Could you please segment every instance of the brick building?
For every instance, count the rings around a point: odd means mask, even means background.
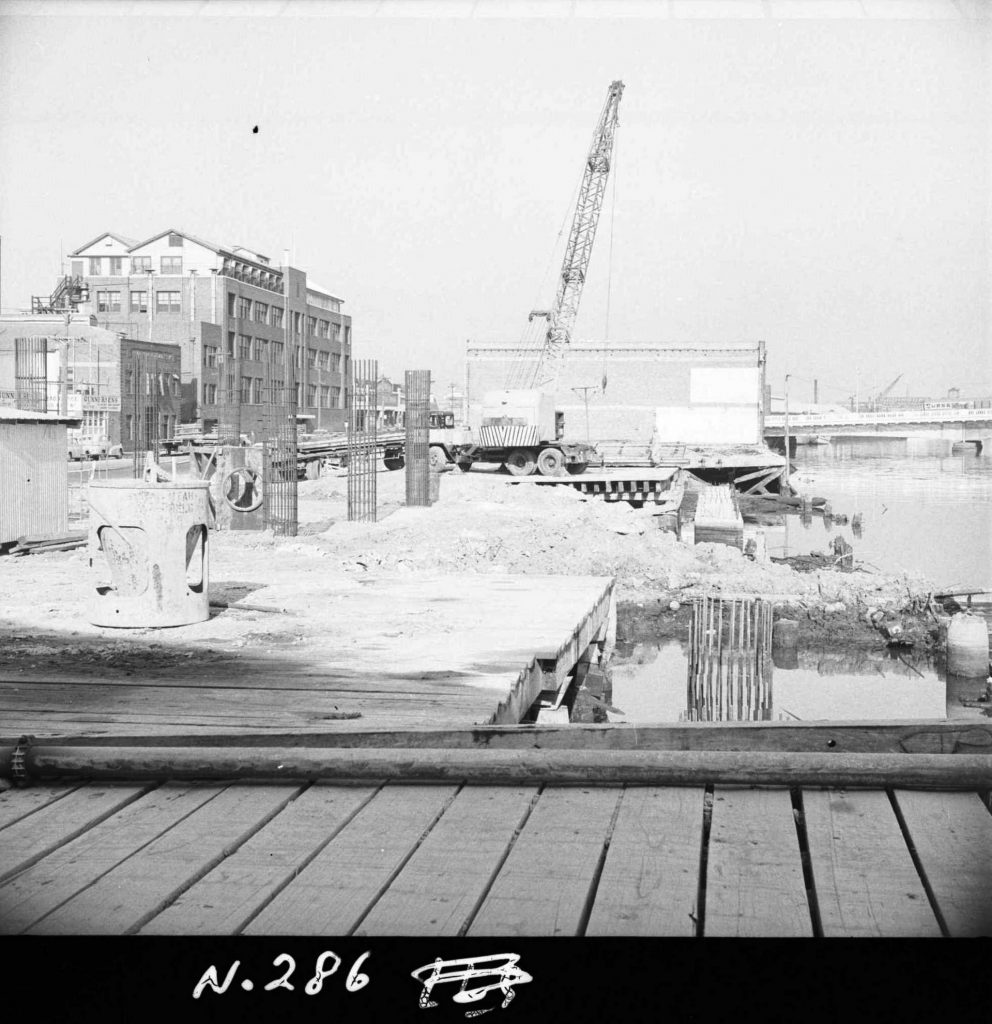
[[[181,357],[179,345],[137,341],[97,325],[96,318],[84,312],[79,313],[3,315],[0,319],[0,407],[29,407],[40,412],[51,412],[78,417],[82,424],[76,433],[108,439],[129,451],[175,432],[181,409]]]
[[[275,266],[265,255],[236,246],[225,248],[180,231],[168,229],[140,242],[108,231],[70,253],[70,274],[61,280],[52,296],[32,300],[35,310],[56,308],[68,299],[74,309],[83,309],[88,301],[98,325],[137,341],[178,345],[181,353],[181,422],[223,420],[235,414],[242,434],[265,429],[265,398],[295,384],[297,410],[314,428],[343,429],[345,424],[346,382],[351,349],[351,318],[341,312],[342,300],[308,279],[306,272],[284,264]]]
[[[662,439],[689,442],[760,443],[763,429],[765,358],[764,342],[712,346],[571,344],[565,356],[556,393],[556,408],[565,413],[566,435],[573,440],[586,440],[587,413],[589,440],[650,440],[657,427],[676,435]],[[481,399],[486,391],[504,389],[511,369],[520,361],[535,366],[536,350],[511,347],[470,346],[467,350],[466,390],[470,425],[477,426]]]

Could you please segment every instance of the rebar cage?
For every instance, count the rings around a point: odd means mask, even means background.
[[[770,720],[772,716],[772,605],[763,600],[702,597],[694,602],[690,634],[690,647],[687,677],[687,720],[692,721],[719,721]]]
[[[376,521],[377,507],[377,472],[378,364],[376,360],[353,360],[349,361],[346,398],[347,418],[347,504],[349,521]]]
[[[406,472],[406,505],[411,506],[430,506],[429,453],[429,422],[431,378],[430,371],[418,370],[405,372],[406,406],[406,448],[405,452]]]

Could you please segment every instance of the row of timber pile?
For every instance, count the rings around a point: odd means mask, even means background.
[[[720,543],[743,549],[743,518],[741,514],[739,501],[735,488],[731,485],[704,488],[697,493],[694,512],[692,519],[695,543]]]

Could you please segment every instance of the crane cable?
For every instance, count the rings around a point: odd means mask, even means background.
[[[610,239],[608,255],[607,284],[603,370],[601,384],[601,390],[604,395],[608,384],[607,370],[608,350],[610,339],[610,308],[611,302],[613,253],[617,183],[619,159],[619,132],[615,132],[613,143],[613,156],[610,169],[612,176],[612,193],[610,209]]]

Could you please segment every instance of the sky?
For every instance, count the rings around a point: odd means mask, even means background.
[[[591,137],[612,79],[624,81],[614,162],[573,340],[617,344],[714,344],[765,340],[772,388],[808,401],[815,378],[822,402],[869,394],[903,374],[893,394],[943,394],[951,386],[992,395],[992,5],[976,0],[727,0],[395,3],[32,3],[9,0],[0,7],[0,303],[10,311],[53,289],[64,255],[107,229],[140,239],[172,227],[226,246],[243,245],[279,261],[285,248],[314,281],[342,297],[353,320],[354,352],[397,380],[406,369],[431,369],[439,389],[463,382],[465,344],[516,344],[525,336],[529,311],[552,303],[566,234]]]

